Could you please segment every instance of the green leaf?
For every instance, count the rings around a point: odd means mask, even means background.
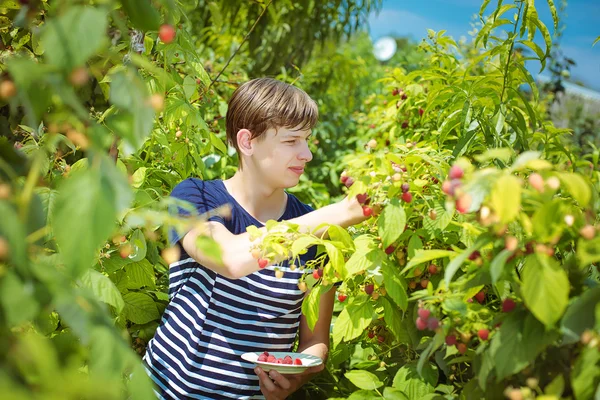
[[[591,240],[579,239],[577,244],[577,248],[576,255],[579,260],[579,264],[582,269],[588,266],[593,263],[600,261],[600,236],[599,236]]]
[[[121,269],[125,266],[133,262],[130,258],[123,258],[119,256],[118,252],[116,252],[111,254],[111,257],[107,259],[101,260],[101,264],[96,269],[101,272],[105,272],[110,274],[117,271]]]
[[[404,209],[397,198],[394,198],[384,209],[378,220],[378,226],[383,242],[384,249],[386,248],[395,242],[403,232],[406,224],[406,214]]]
[[[544,254],[535,253],[527,257],[522,275],[522,292],[526,305],[536,317],[540,321],[550,328],[561,318],[568,304],[570,285],[567,274],[557,262],[553,259]]]
[[[215,133],[210,132],[210,140],[212,145],[220,152],[225,155],[227,154],[227,148],[226,146],[221,139],[214,134]]]
[[[453,257],[457,255],[457,253],[453,251],[443,250],[417,250],[414,257],[412,257],[410,261],[401,272],[402,275],[407,271],[416,266],[420,264],[428,262],[432,260],[442,258],[449,257]]]
[[[314,286],[309,292],[303,302],[302,307],[302,313],[305,317],[310,330],[313,331],[317,321],[319,317],[319,307],[321,295],[325,293],[331,289],[332,285],[325,286],[321,284]]]
[[[126,285],[128,289],[139,289],[145,287],[151,289],[155,289],[155,275],[153,265],[146,259],[142,259],[141,261],[128,264],[125,268],[127,279]]]
[[[477,161],[481,163],[497,159],[501,160],[505,162],[508,162],[514,153],[514,150],[507,148],[495,148],[491,149],[487,149],[484,153],[473,156]]]
[[[547,385],[544,389],[545,394],[552,396],[552,395],[558,397],[559,399],[562,395],[564,391],[565,383],[564,377],[562,374],[558,374],[554,380]]]
[[[160,15],[157,8],[152,4],[150,0],[120,0],[121,3],[124,10],[128,16],[133,26],[139,30],[146,31],[156,30],[159,28],[160,20]]]
[[[157,319],[160,317],[158,310],[152,298],[147,294],[136,292],[130,292],[123,295],[124,306],[123,313],[126,319],[137,324],[144,324]]]
[[[499,382],[505,378],[518,372],[534,361],[538,354],[556,340],[557,336],[555,332],[546,332],[544,326],[526,311],[513,311],[503,322],[499,330],[492,337],[489,349],[489,353],[493,360],[497,382]]]
[[[143,260],[146,256],[147,250],[146,240],[144,235],[140,229],[136,229],[130,237],[129,241],[132,246],[132,253],[129,257],[135,262]]]
[[[485,11],[485,10],[490,2],[490,0],[484,0],[483,3],[480,8],[479,14],[480,18],[483,18],[483,14]]]
[[[490,204],[496,212],[500,220],[500,222],[505,223],[511,222],[518,215],[521,204],[521,185],[518,178],[512,175],[502,175],[496,182],[490,195]]]
[[[121,70],[111,75],[110,96],[110,102],[119,107],[119,112],[107,118],[106,121],[108,128],[124,139],[126,146],[122,147],[126,155],[130,154],[138,150],[144,143],[151,131],[154,123],[154,111],[146,101],[148,95],[148,91],[145,84],[140,77],[138,72],[132,69]]]
[[[361,335],[364,331],[371,323],[374,316],[374,312],[371,305],[364,296],[360,298],[355,298],[355,302],[348,304],[342,311],[336,320],[332,332],[334,343],[334,347],[343,340],[349,341]]]
[[[492,280],[492,283],[496,284],[501,277],[504,271],[505,266],[508,258],[514,253],[508,250],[504,249],[494,258],[490,265],[490,272]]]
[[[552,16],[553,20],[554,28],[556,30],[558,29],[558,25],[559,21],[557,10],[553,0],[547,0]]]
[[[364,250],[358,250],[352,255],[348,261],[345,266],[346,270],[346,274],[343,276],[353,275],[362,271],[367,270],[382,263],[385,256],[384,252],[378,249],[374,249],[367,252]]]
[[[300,254],[304,254],[306,249],[314,245],[322,244],[324,242],[316,237],[310,236],[302,236],[293,242],[291,249],[294,258]]]
[[[197,237],[195,244],[201,253],[210,258],[215,262],[219,264],[223,264],[221,248],[219,244],[211,237],[203,235]]]
[[[584,400],[593,399],[595,388],[598,383],[598,379],[600,376],[600,369],[597,364],[600,360],[600,352],[597,347],[584,347],[582,352],[576,362],[571,374],[571,379],[576,400]]]
[[[596,307],[600,302],[600,287],[596,286],[587,290],[570,304],[566,311],[564,316],[561,321],[561,331],[565,336],[565,343],[574,343],[579,341],[581,334],[587,329],[594,329],[596,321],[595,312]]]
[[[144,183],[146,179],[146,175],[147,167],[140,167],[133,173],[132,178],[132,184],[131,182],[132,187],[136,188],[140,188]]]
[[[387,263],[383,265],[383,270],[385,285],[386,290],[388,295],[396,304],[401,310],[406,311],[408,306],[408,296],[406,290],[407,285],[403,278],[395,271],[392,271],[392,268]]]
[[[472,253],[476,250],[480,249],[492,241],[494,239],[489,235],[486,234],[479,236],[474,244],[466,249],[451,261],[446,268],[444,277],[445,281],[448,286],[454,275]]]
[[[545,67],[546,54],[545,53],[535,42],[527,40],[522,40],[519,42],[531,49],[538,57],[541,63],[541,68],[540,72],[542,72]]]
[[[383,392],[383,396],[385,400],[410,400],[404,392],[399,389],[394,388],[390,387],[385,387]]]
[[[410,337],[403,323],[402,316],[397,310],[397,309],[386,297],[380,297],[382,305],[383,303],[384,313],[384,319],[387,327],[394,335],[399,342],[403,343],[407,343],[410,341]]]
[[[182,84],[185,97],[189,101],[194,93],[195,93],[197,85],[195,79],[188,75],[184,79]]]
[[[337,272],[343,275],[345,271],[345,265],[344,258],[342,253],[333,243],[326,241],[324,245],[328,255],[330,263]]]
[[[64,70],[69,71],[76,67],[81,66],[94,54],[98,54],[102,46],[106,43],[107,13],[99,9],[83,6],[72,6],[63,14],[56,18],[48,19],[43,30],[41,40],[43,46],[46,50],[44,56],[48,62]]]
[[[57,199],[53,218],[55,222],[53,229],[63,259],[72,277],[79,276],[82,272],[91,267],[96,251],[113,231],[116,217],[115,198],[115,192],[109,183],[102,180],[101,172],[97,170],[80,171],[64,181],[59,188],[59,194]],[[81,222],[88,221],[87,225]]]
[[[33,319],[39,310],[39,305],[36,299],[35,292],[35,288],[33,282],[23,282],[14,272],[9,270],[0,281],[0,302],[6,322],[10,328],[25,321]]]
[[[7,201],[3,200],[0,200],[0,214],[2,217],[2,222],[0,225],[0,236],[6,239],[9,244],[9,260],[16,265],[23,267],[27,266],[26,237],[26,228],[20,220],[15,207]]]
[[[593,47],[597,42],[599,42],[600,40],[600,36],[598,36],[594,41],[592,44]]]
[[[412,235],[409,241],[407,251],[407,256],[412,259],[415,256],[416,252],[423,249],[423,243],[418,235],[414,234],[415,235]]]
[[[114,307],[119,314],[122,311],[124,306],[124,302],[120,292],[111,280],[103,274],[92,269],[90,269],[82,275],[80,279],[82,286],[90,289],[97,299]]]
[[[352,238],[346,229],[341,228],[340,226],[335,225],[331,225],[327,228],[327,232],[330,240],[340,242],[343,244],[345,249],[350,249],[354,250],[355,246]]]
[[[588,184],[581,175],[573,173],[558,173],[558,176],[562,183],[567,189],[573,198],[578,202],[581,207],[586,207],[591,199],[591,190]]]
[[[378,394],[373,391],[365,390],[358,390],[353,393],[346,399],[341,399],[344,400],[379,400],[382,398]]]
[[[548,242],[560,237],[564,228],[564,224],[561,218],[563,215],[563,202],[559,199],[554,199],[546,203],[535,211],[532,221],[533,227],[533,232],[536,238],[541,242]]]
[[[353,370],[346,372],[344,376],[352,382],[356,386],[361,389],[368,390],[373,390],[382,386],[383,382],[380,381],[377,376],[367,371],[361,370]]]
[[[409,399],[418,399],[430,393],[434,392],[434,384],[435,386],[434,378],[437,382],[437,376],[430,374],[424,374],[423,378],[417,371],[416,365],[414,364],[406,364],[399,369],[394,377],[392,386],[400,390],[405,393]]]

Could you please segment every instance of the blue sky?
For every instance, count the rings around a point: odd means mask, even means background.
[[[383,0],[383,6],[379,15],[370,15],[369,22],[371,35],[373,39],[392,34],[412,37],[418,41],[427,36],[427,28],[438,30],[444,29],[457,40],[462,36],[469,37],[468,33],[471,29],[472,16],[478,13],[483,0]],[[561,19],[566,26],[561,39],[561,47],[565,55],[576,61],[577,65],[571,69],[572,78],[583,82],[589,87],[600,91],[600,42],[592,47],[593,40],[600,35],[600,0],[568,0],[567,8]],[[535,2],[539,16],[553,34],[553,24],[547,1],[539,0]],[[538,61],[537,66],[529,63],[528,67],[534,76],[539,72],[540,65]],[[535,40],[544,48],[540,33],[538,33]],[[491,1],[487,9],[492,11],[497,1]],[[553,0],[558,7],[561,0]],[[507,5],[513,1],[505,1]]]

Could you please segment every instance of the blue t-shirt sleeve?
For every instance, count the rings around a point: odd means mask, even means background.
[[[218,207],[224,203],[223,199],[215,189],[214,185],[196,178],[188,178],[177,185],[173,190],[170,197],[179,200],[184,201],[189,203],[191,209],[196,211],[193,213],[189,210],[177,205],[173,205],[169,207],[169,212],[174,215],[184,216],[201,215]],[[178,243],[188,231],[177,231],[174,227],[169,230],[169,239],[171,244]],[[219,222],[225,225],[224,217],[218,216],[212,216],[207,220]]]

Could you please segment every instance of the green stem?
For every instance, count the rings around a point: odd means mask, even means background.
[[[507,61],[504,72],[503,86],[500,101],[502,104],[507,84],[508,76],[508,71],[510,64],[515,42],[516,35],[519,22],[521,18],[521,14],[524,2],[521,2],[518,13],[517,18],[515,22],[510,49],[509,49]]]

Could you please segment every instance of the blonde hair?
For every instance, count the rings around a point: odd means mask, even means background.
[[[298,130],[308,130],[313,128],[318,121],[318,107],[315,101],[304,91],[290,84],[271,78],[258,78],[244,83],[235,90],[229,102],[226,117],[226,132],[228,142],[239,152],[237,141],[237,134],[240,129],[248,129],[251,133],[251,138],[261,138],[268,129],[275,128],[284,128]]]

